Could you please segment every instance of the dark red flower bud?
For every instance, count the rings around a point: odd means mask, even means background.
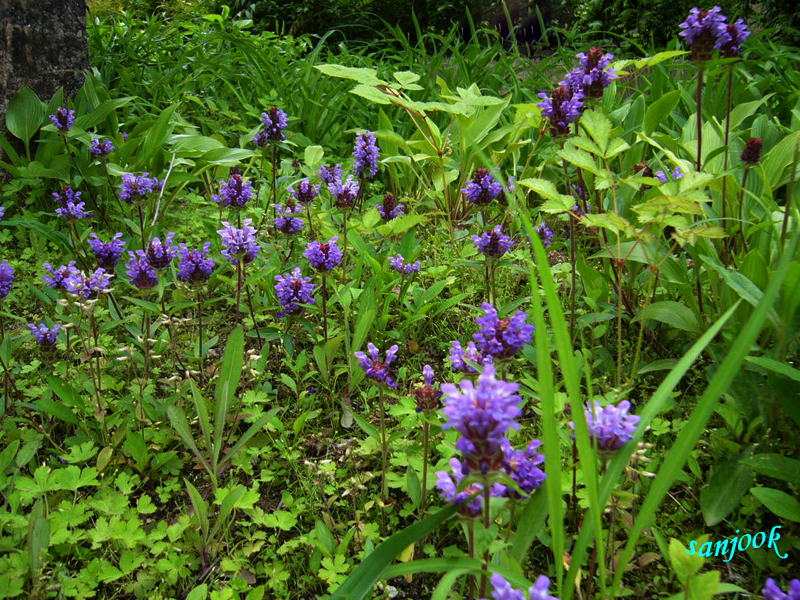
[[[741,155],[742,162],[746,164],[755,164],[760,161],[762,146],[763,148],[763,140],[759,138],[751,138],[747,141],[746,146]]]

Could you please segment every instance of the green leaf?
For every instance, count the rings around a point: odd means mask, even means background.
[[[668,117],[677,106],[681,98],[681,90],[674,90],[663,95],[652,103],[646,110],[644,121],[644,131],[646,135],[650,136],[658,127],[663,120]]]
[[[206,600],[208,597],[208,588],[207,584],[202,584],[191,590],[191,592],[186,596],[186,600]]]
[[[415,507],[419,507],[421,502],[422,492],[420,481],[418,476],[413,466],[409,465],[407,468],[406,479],[409,495]]]
[[[194,509],[199,519],[203,535],[204,541],[209,542],[209,530],[208,511],[206,503],[196,488],[187,480],[184,480]]]
[[[692,578],[689,583],[687,600],[710,600],[716,593],[719,585],[720,575],[719,571],[709,571]]]
[[[322,158],[324,157],[324,151],[321,146],[313,145],[305,148],[304,153],[304,161],[307,166],[315,170],[316,170],[322,162]]]
[[[377,77],[377,71],[366,68],[362,68],[348,67],[336,64],[324,64],[322,65],[315,65],[315,68],[327,75],[334,77],[353,80],[365,85],[378,85],[382,84],[386,85],[387,83]]]
[[[692,555],[688,554],[686,547],[678,540],[674,538],[670,540],[669,550],[670,560],[674,572],[679,581],[683,584],[703,567],[704,559],[696,554]]]
[[[560,154],[566,161],[578,167],[596,174],[600,174],[600,171],[596,165],[594,160],[588,152],[577,147],[570,142],[567,142]]]
[[[516,529],[514,541],[511,554],[517,562],[521,563],[542,526],[543,526],[548,514],[548,484],[546,480],[543,485],[525,503],[525,508]]]
[[[129,104],[136,99],[133,97],[129,96],[120,98],[105,100],[88,114],[80,116],[75,119],[74,126],[81,129],[86,130],[103,122],[108,116],[112,112]]]
[[[646,310],[646,318],[665,323],[679,329],[695,333],[699,333],[699,329],[696,317],[690,309],[682,304],[672,301],[661,301],[650,304]],[[640,311],[631,321],[636,322],[641,320],[644,312]]]
[[[162,147],[167,140],[170,132],[170,122],[173,114],[179,105],[175,104],[163,110],[159,117],[149,130],[142,146],[141,152],[137,157],[140,163],[144,164],[154,157],[156,153],[162,150]]]
[[[785,363],[766,357],[747,357],[747,361],[753,364],[757,365],[793,380],[800,382],[800,370],[796,369]]]
[[[602,157],[606,152],[612,129],[612,125],[609,119],[599,110],[595,109],[586,112],[582,115],[579,122],[581,127],[585,129],[600,149]]]
[[[757,472],[771,477],[783,480],[800,485],[800,460],[789,458],[778,454],[770,453],[754,455],[741,460],[742,463],[750,467]]]
[[[218,470],[220,469],[233,459],[252,437],[256,435],[279,411],[281,407],[275,407],[263,415],[249,427],[249,428],[241,437],[234,446],[230,449],[225,457],[219,464]]]
[[[227,520],[234,508],[237,502],[240,500],[247,490],[243,485],[236,485],[233,490],[229,491],[223,500],[220,506],[219,511],[215,519],[215,524],[209,536],[209,540],[213,540],[221,529],[227,524]]]
[[[27,148],[29,141],[39,129],[45,116],[45,109],[43,103],[30,88],[24,85],[8,105],[6,115],[6,127],[10,133],[24,142]]]
[[[376,312],[374,309],[369,309],[361,314],[356,325],[352,343],[352,348],[354,352],[361,349],[366,339],[367,335],[375,320]]]
[[[409,84],[413,84],[420,80],[420,75],[417,74],[411,71],[398,71],[393,73],[393,77],[403,86],[408,86]]]
[[[713,526],[719,523],[739,507],[742,498],[752,484],[753,476],[751,468],[735,458],[726,461],[716,467],[707,485],[701,491],[700,499],[703,516],[708,526]]]
[[[392,104],[391,97],[387,94],[370,85],[359,84],[352,89],[351,93],[361,97],[377,104],[387,105]]]
[[[234,166],[247,159],[257,156],[259,154],[253,151],[239,148],[216,148],[208,151],[197,160],[209,164],[228,167]]]
[[[232,404],[237,387],[240,380],[243,364],[243,330],[240,325],[233,331],[228,339],[215,394],[216,401],[214,421],[213,452],[213,468],[218,469],[220,452],[224,441],[223,437],[225,424],[229,408]]]
[[[49,399],[38,399],[34,404],[43,412],[49,414],[65,422],[74,425],[80,425],[80,421],[70,408],[62,404]]]
[[[765,488],[753,488],[749,491],[772,512],[778,516],[796,522],[800,522],[800,502],[796,499],[782,491],[770,488]]]
[[[184,442],[194,453],[198,459],[213,477],[214,472],[211,466],[197,446],[193,438],[190,427],[184,412],[181,408],[171,404],[167,409],[167,415],[173,427]]]
[[[331,533],[322,520],[317,519],[315,523],[315,530],[327,556],[332,556],[334,553],[336,548],[335,541]]]

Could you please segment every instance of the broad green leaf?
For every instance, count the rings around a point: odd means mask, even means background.
[[[195,512],[199,519],[204,540],[208,543],[209,537],[209,525],[207,504],[198,491],[188,480],[184,480]]]
[[[674,538],[670,540],[669,551],[670,560],[674,572],[681,584],[685,584],[687,580],[697,573],[703,567],[704,559],[696,554],[690,555],[684,545],[678,540]]]
[[[377,77],[377,73],[374,69],[349,67],[336,64],[324,64],[322,65],[315,65],[315,68],[327,75],[334,77],[353,80],[366,85],[376,85],[385,84],[387,83]]]
[[[421,502],[422,492],[420,481],[418,476],[413,466],[409,465],[406,472],[406,482],[409,495],[415,507],[419,507]]]
[[[8,105],[6,115],[6,127],[10,133],[24,142],[27,148],[30,140],[39,129],[45,116],[45,109],[43,103],[30,88],[24,85]]]
[[[135,97],[128,96],[120,98],[105,100],[88,114],[80,116],[75,119],[74,126],[81,129],[86,130],[103,122],[108,116],[112,112],[129,104],[135,100]]]
[[[720,575],[719,571],[709,571],[692,578],[689,583],[688,590],[687,600],[711,600],[717,591],[720,579]]]
[[[664,119],[668,117],[677,106],[681,98],[681,90],[674,90],[663,95],[652,103],[646,110],[644,121],[644,131],[647,136],[652,135]]]
[[[734,458],[726,461],[716,467],[708,483],[701,491],[700,498],[701,508],[705,522],[709,526],[713,526],[719,523],[739,507],[741,500],[752,484],[753,477],[751,468],[738,459]]]
[[[600,171],[596,165],[594,160],[588,152],[575,146],[574,144],[567,142],[560,154],[566,161],[578,167],[596,174],[600,174]]]
[[[785,492],[771,488],[759,487],[761,488],[753,488],[749,491],[772,512],[778,516],[796,522],[800,522],[800,502]]]
[[[176,104],[163,110],[158,118],[149,130],[143,143],[141,151],[137,158],[141,164],[147,163],[157,152],[162,150],[171,130],[170,124],[172,117],[179,105]]]
[[[758,473],[800,485],[800,460],[790,458],[774,453],[766,453],[762,454],[758,454],[742,459],[742,463],[750,467]]]
[[[208,164],[226,167],[234,166],[245,160],[258,156],[258,153],[250,150],[238,148],[214,148],[204,153],[198,160]]]
[[[197,446],[192,435],[190,427],[185,415],[182,409],[174,405],[170,405],[167,409],[167,415],[173,427],[187,446],[192,450],[197,458],[210,473],[213,474],[212,468]]]
[[[646,310],[646,318],[665,323],[676,328],[695,333],[699,333],[699,327],[694,313],[686,306],[677,302],[671,301],[661,301],[650,304]],[[634,322],[641,321],[644,312],[642,309],[632,320]]]
[[[581,127],[583,127],[600,149],[601,155],[605,155],[611,134],[612,126],[610,121],[601,110],[594,109],[583,113],[579,122]]]
[[[792,380],[800,382],[800,370],[793,368],[789,364],[766,357],[747,357],[747,361],[751,363],[767,369]]]

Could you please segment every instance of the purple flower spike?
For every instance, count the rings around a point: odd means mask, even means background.
[[[667,176],[663,170],[658,170],[654,175],[654,177],[663,183],[666,183],[668,179]]]
[[[392,194],[385,194],[383,204],[377,204],[376,207],[381,216],[384,221],[389,221],[398,217],[399,216],[404,214],[404,205],[398,203],[394,195]]]
[[[7,259],[0,263],[0,300],[5,299],[12,289],[15,277],[14,274],[14,268],[7,263]]]
[[[293,206],[287,205],[285,209],[282,205],[275,205],[275,208],[277,216],[274,223],[277,230],[285,234],[291,235],[300,232],[304,226],[304,220],[291,215],[302,214],[303,210],[302,206],[298,205]]]
[[[120,187],[120,198],[127,203],[132,203],[138,200],[143,200],[147,198],[148,194],[158,189],[160,185],[159,181],[156,177],[148,178],[148,173],[144,173],[141,177],[133,174],[123,174],[122,177],[123,182]]]
[[[483,502],[483,486],[478,483],[468,486],[462,491],[457,493],[458,486],[469,473],[469,468],[456,458],[451,458],[450,463],[452,474],[446,471],[436,472],[437,478],[436,488],[440,491],[440,497],[447,502],[461,507],[458,511],[464,518],[477,519],[481,514]],[[491,496],[500,497],[502,485],[494,484],[491,490]],[[477,491],[481,493],[467,505],[466,500]]]
[[[469,202],[480,206],[489,204],[503,192],[503,187],[487,169],[483,168],[477,168],[474,173],[472,180],[468,181],[462,191]]]
[[[220,193],[212,196],[212,200],[221,207],[241,208],[251,199],[253,194],[252,184],[249,180],[244,180],[240,174],[234,172],[228,181],[220,181]]]
[[[466,373],[474,373],[478,371],[467,363],[465,358],[477,364],[484,365],[492,364],[493,360],[491,356],[482,357],[477,348],[474,342],[469,342],[465,351],[459,341],[451,341],[450,358],[453,370]]]
[[[620,402],[618,406],[610,405],[602,407],[593,400],[594,416],[591,406],[587,404],[584,408],[589,428],[589,432],[601,453],[609,454],[614,452],[632,439],[640,420],[639,416],[629,414],[630,402],[626,401]],[[574,422],[569,422],[570,426],[575,428]]]
[[[740,158],[743,163],[747,165],[751,165],[759,163],[763,146],[763,140],[760,138],[750,138],[746,143],[745,149],[743,151]]]
[[[109,138],[94,138],[88,152],[99,158],[107,157],[107,156],[116,149]]]
[[[552,231],[544,221],[541,221],[539,225],[534,227],[535,232],[536,231],[543,243],[544,247],[547,247],[552,244],[552,241],[554,237],[554,233]]]
[[[277,318],[282,318],[288,314],[297,314],[303,311],[301,304],[314,304],[315,300],[313,294],[315,286],[310,277],[303,277],[300,268],[295,268],[291,274],[281,275],[275,276],[276,283],[275,288],[282,309]]]
[[[580,114],[583,104],[584,95],[582,89],[573,89],[561,86],[554,89],[550,97],[545,92],[537,95],[544,100],[536,105],[542,109],[542,115],[550,120],[550,130],[553,137],[569,134],[569,126]]]
[[[671,172],[672,179],[681,179],[685,177],[685,174],[679,165]],[[668,179],[669,179],[666,173],[662,170],[657,170],[653,176],[657,179],[663,183],[667,183]]]
[[[365,133],[357,135],[353,155],[355,158],[355,163],[354,170],[357,176],[364,178],[372,178],[376,175],[378,168],[378,161],[380,154],[380,150],[376,142],[376,138],[373,132],[367,131]]]
[[[433,384],[432,383],[434,378],[434,371],[430,365],[425,365],[423,368],[423,374],[425,385],[429,386]]]
[[[724,58],[731,58],[741,56],[741,47],[750,34],[747,24],[740,18],[734,23],[726,25],[727,33],[730,39],[727,43],[723,44],[721,48]]]
[[[603,50],[597,47],[593,47],[586,53],[579,53],[576,57],[580,59],[580,66],[572,71],[565,81],[560,82],[560,85],[568,87],[572,91],[580,91],[585,98],[598,98],[602,96],[604,88],[608,87],[613,79],[617,78],[615,70],[609,65],[613,55],[609,53],[603,53]]]
[[[430,365],[425,365],[422,372],[425,384],[414,389],[413,394],[416,400],[416,408],[417,412],[430,411],[438,410],[441,406],[441,391],[433,387],[434,371]]]
[[[151,289],[159,282],[154,268],[149,263],[145,254],[141,249],[135,252],[128,252],[130,258],[126,266],[130,282],[133,286],[141,290],[147,289]]]
[[[311,266],[319,271],[324,272],[330,271],[341,263],[343,255],[341,250],[336,243],[339,237],[335,236],[327,243],[321,243],[318,241],[314,241],[308,244],[304,256],[308,259]]]
[[[94,233],[90,233],[88,241],[99,267],[103,268],[108,273],[113,273],[119,259],[124,251],[127,243],[121,239],[124,234],[117,232],[109,242],[104,242]]]
[[[267,142],[278,142],[286,140],[283,130],[288,126],[288,118],[285,112],[274,106],[267,112],[262,113],[261,121],[265,126],[264,135]]]
[[[55,115],[50,115],[49,117],[53,125],[61,132],[65,134],[70,130],[73,125],[75,118],[75,111],[63,108],[58,108]]]
[[[97,268],[93,274],[85,274],[81,271],[75,270],[64,282],[65,289],[69,292],[83,299],[92,299],[97,298],[99,294],[109,289],[111,279],[111,275],[105,272],[103,268]]]
[[[477,249],[488,258],[499,258],[506,254],[514,243],[509,236],[503,235],[501,225],[498,225],[491,230],[480,235],[473,235],[472,238]]]
[[[201,249],[190,250],[183,242],[180,246],[179,254],[180,258],[179,264],[178,279],[191,285],[201,285],[207,282],[213,272],[214,266],[214,261],[208,255],[211,244],[207,241]]]
[[[66,281],[80,273],[78,269],[75,267],[76,261],[72,261],[67,265],[63,265],[54,270],[50,263],[44,263],[43,265],[49,273],[41,277],[45,281],[52,290],[67,290]]]
[[[342,178],[343,172],[340,164],[336,164],[334,167],[321,166],[318,172],[318,175],[323,183],[330,185]]]
[[[380,383],[384,383],[390,387],[396,387],[396,383],[390,371],[390,365],[395,359],[399,346],[393,345],[386,353],[385,363],[380,362],[378,348],[373,344],[369,342],[368,347],[369,356],[363,352],[355,352],[355,355],[359,360],[360,367],[365,371],[366,377]]]
[[[345,210],[352,208],[355,201],[358,196],[360,189],[360,185],[358,181],[354,179],[352,175],[349,175],[346,180],[337,179],[332,183],[328,184],[328,189],[338,208]]]
[[[533,586],[529,588],[527,599],[522,590],[512,588],[502,575],[498,573],[494,573],[490,580],[492,587],[492,598],[495,600],[560,600],[553,596],[549,595],[550,579],[543,575],[539,576]]]
[[[51,329],[48,329],[44,323],[40,323],[38,327],[34,324],[28,324],[28,326],[35,338],[37,343],[44,349],[50,349],[55,345],[61,326],[57,324]]]
[[[420,261],[416,261],[415,263],[406,263],[404,257],[399,254],[395,257],[389,257],[389,262],[394,270],[403,275],[408,275],[412,273],[420,271]]]
[[[503,468],[508,475],[514,480],[525,493],[529,495],[545,481],[546,475],[538,466],[544,462],[544,456],[536,451],[542,445],[539,440],[532,440],[524,451],[514,449],[506,439],[503,444],[504,459]],[[504,495],[514,498],[519,498],[519,493],[506,487]]]
[[[520,384],[510,383],[496,379],[494,366],[490,364],[484,367],[483,373],[479,376],[477,387],[469,380],[461,381],[461,390],[454,384],[442,384],[441,389],[446,398],[443,410],[448,419],[443,428],[455,428],[463,437],[458,440],[457,447],[462,453],[468,468],[483,474],[500,470],[504,459],[502,444],[509,427],[520,429],[515,419],[523,413],[519,407],[522,398],[516,394]]]
[[[55,211],[58,215],[64,218],[68,221],[78,220],[92,216],[92,214],[84,211],[85,203],[80,201],[81,192],[73,190],[70,186],[64,186],[60,192],[54,192],[53,194],[58,205]]]
[[[775,579],[769,578],[766,582],[765,586],[761,593],[764,595],[764,600],[800,600],[800,580],[794,579],[791,581],[788,593],[784,593],[774,580]]]
[[[234,265],[238,265],[238,259],[242,257],[244,265],[253,261],[257,255],[260,247],[256,239],[256,229],[250,225],[253,219],[245,219],[243,229],[234,228],[229,222],[222,222],[224,229],[218,231],[222,238],[223,247],[222,254]]]
[[[5,212],[5,207],[0,206],[0,223],[3,220]]]
[[[680,166],[677,166],[673,171],[671,176],[675,179],[680,179],[684,177],[685,177],[685,175],[682,170]]]
[[[307,177],[297,184],[297,188],[291,186],[287,189],[294,199],[302,204],[307,205],[313,201],[319,194],[321,186],[318,184],[312,185]]]
[[[152,268],[156,270],[162,270],[169,266],[177,254],[177,246],[171,244],[176,234],[171,232],[167,236],[163,242],[156,236],[147,248],[146,257],[147,261]]]
[[[512,318],[498,319],[498,312],[490,303],[483,303],[484,316],[476,319],[477,324],[482,328],[472,336],[479,350],[485,355],[490,355],[496,359],[502,359],[511,358],[526,344],[530,343],[535,329],[534,326],[526,323],[526,313],[518,310]]]
[[[701,11],[696,7],[690,10],[690,14],[684,22],[678,26],[683,30],[679,33],[691,47],[691,60],[707,60],[712,57],[713,49],[719,49],[728,44],[731,40],[726,23],[726,17],[722,15],[720,6],[715,6],[709,11]]]

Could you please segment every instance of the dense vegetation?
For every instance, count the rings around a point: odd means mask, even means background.
[[[0,275],[3,397],[0,437],[0,598],[499,598],[503,585],[561,598],[780,598],[800,566],[800,369],[800,230],[798,223],[800,116],[799,55],[762,30],[737,47],[729,36],[712,55],[702,33],[645,55],[635,42],[616,60],[564,29],[544,55],[532,57],[492,29],[407,34],[397,26],[382,41],[351,41],[340,30],[320,36],[278,36],[224,10],[218,13],[144,17],[107,13],[89,20],[92,68],[77,98],[40,99],[26,88],[9,105],[3,163]],[[771,542],[710,555],[702,549],[760,533]]]

